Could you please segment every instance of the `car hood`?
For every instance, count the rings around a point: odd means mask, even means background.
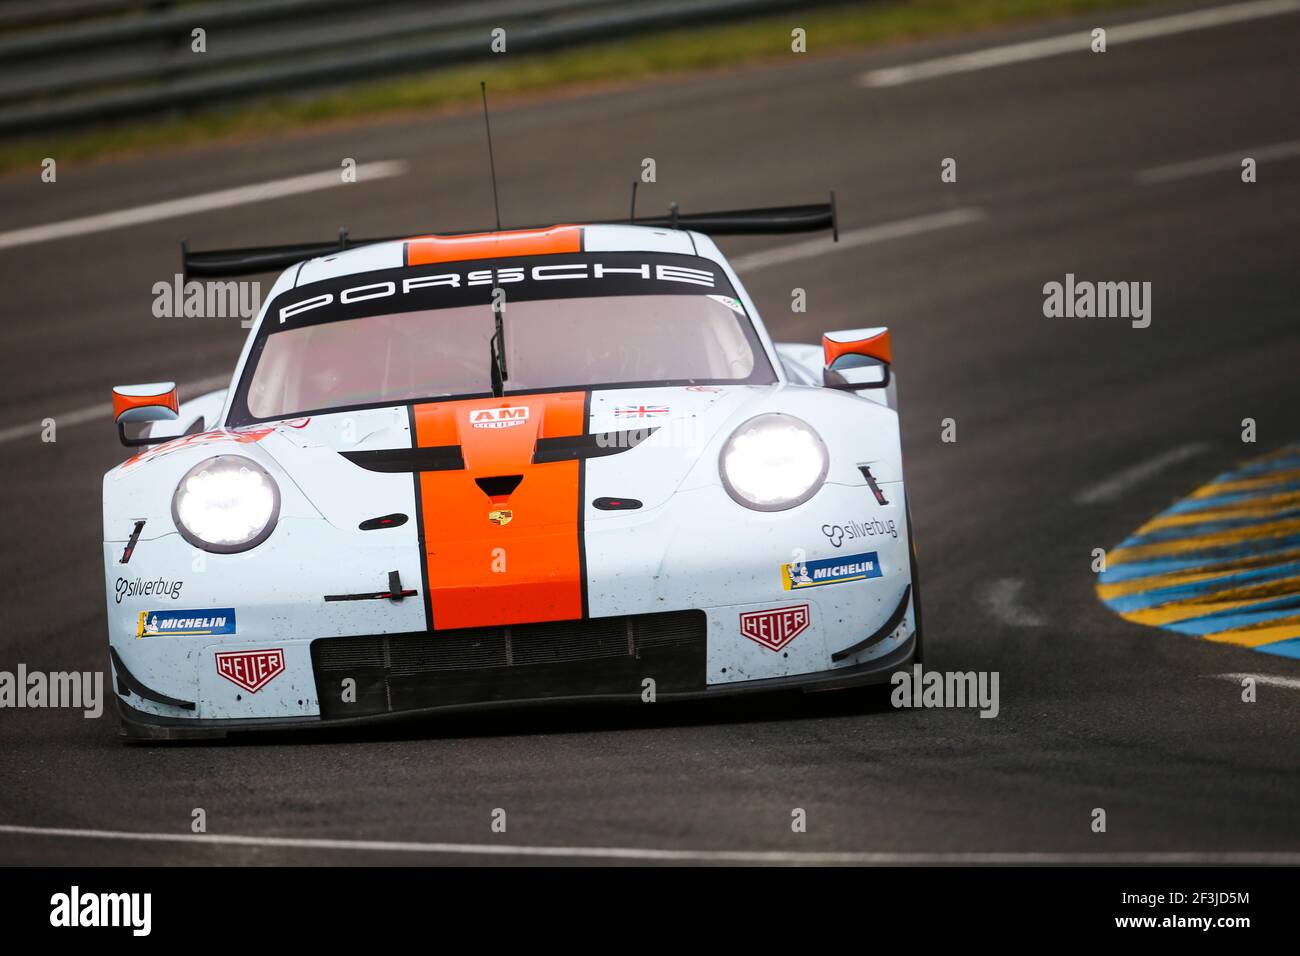
[[[453,400],[329,413],[262,426],[258,446],[272,457],[327,519],[344,527],[383,510],[384,503],[373,498],[398,475],[430,474],[449,491],[463,490],[480,503],[506,504],[509,479],[540,487],[549,464],[584,461],[585,497],[616,496],[638,499],[647,508],[663,503],[679,488],[708,450],[745,417],[744,410],[772,391],[770,386],[687,386],[542,393],[490,399]]]

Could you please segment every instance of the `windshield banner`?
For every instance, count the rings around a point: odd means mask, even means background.
[[[508,301],[625,295],[686,294],[733,296],[734,291],[718,264],[699,257],[659,253],[580,253],[472,261],[360,273],[313,283],[284,292],[270,304],[263,325],[264,334],[321,323],[385,314],[491,304],[493,288],[501,288]]]

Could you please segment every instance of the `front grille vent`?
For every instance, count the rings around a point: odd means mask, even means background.
[[[312,643],[313,666],[323,718],[332,718],[436,707],[443,705],[605,695],[639,695],[643,678],[654,677],[659,693],[704,689],[707,622],[705,613],[697,610],[630,616],[403,634],[318,639]],[[355,680],[356,701],[343,701],[343,680]]]

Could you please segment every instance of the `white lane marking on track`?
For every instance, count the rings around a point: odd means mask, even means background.
[[[871,87],[895,86],[910,82],[1029,61],[1071,53],[1090,53],[1092,38],[1090,29],[1082,31],[869,71],[859,78],[860,85]],[[1188,12],[1106,27],[1108,50],[1112,45],[1143,40],[1287,13],[1300,10],[1300,0],[1258,0],[1258,1]]]
[[[1093,864],[1136,863],[1169,864],[1300,864],[1300,852],[1276,851],[1223,851],[996,852],[919,852],[680,850],[622,847],[533,846],[500,844],[442,843],[207,834],[161,833],[0,825],[0,834],[223,846],[472,855],[635,860],[679,862],[724,862],[774,864],[1005,864],[1064,863]]]
[[[1228,169],[1239,170],[1243,159],[1250,156],[1259,163],[1288,158],[1300,157],[1300,140],[1288,142],[1207,157],[1145,169],[1134,174],[1134,178],[1139,184],[1150,185],[1222,171]]]
[[[105,401],[99,404],[63,413],[47,416],[53,419],[57,429],[102,420],[107,421],[111,418],[112,402],[106,397]],[[207,378],[178,386],[178,393],[183,397],[196,397],[229,385],[230,375],[222,375]],[[39,434],[45,427],[40,423],[27,423],[0,430],[0,444]]]
[[[1226,673],[1213,676],[1220,679],[1231,680],[1238,683],[1244,678],[1253,678],[1257,683],[1272,686],[1280,687],[1295,690],[1300,690],[1300,679],[1282,677],[1274,675],[1243,673]]]
[[[1088,505],[1111,502],[1117,500],[1134,487],[1166,469],[1204,453],[1213,446],[1206,443],[1189,443],[1132,466],[1076,494],[1074,500],[1076,504]]]
[[[982,209],[969,207],[859,228],[841,233],[838,242],[825,238],[807,240],[735,257],[729,261],[736,272],[752,271],[774,265],[880,242],[908,237],[940,229],[969,224],[985,220],[986,214]]]
[[[202,212],[285,197],[344,185],[340,170],[331,170],[210,192],[198,195],[0,233],[0,249],[30,245],[42,242],[89,234]],[[407,165],[403,160],[362,163],[355,168],[357,183],[399,176],[406,172]]]
[[[1022,579],[1005,578],[994,581],[981,594],[981,602],[990,613],[1002,623],[1015,627],[1040,627],[1046,624],[1045,619],[1033,610],[1021,604],[1020,597],[1027,583]]]

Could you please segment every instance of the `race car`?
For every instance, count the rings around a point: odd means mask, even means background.
[[[119,437],[137,453],[104,475],[103,502],[109,656],[125,735],[156,740],[224,735],[233,731],[337,726],[448,710],[576,700],[651,702],[796,688],[811,691],[883,682],[921,657],[920,600],[901,455],[889,331],[878,327],[828,332],[820,345],[773,343],[751,298],[711,235],[830,228],[835,222],[832,204],[481,232],[184,255],[188,275],[236,275],[283,268],[250,331],[227,388],[180,402],[174,382],[115,387],[112,398]]]

